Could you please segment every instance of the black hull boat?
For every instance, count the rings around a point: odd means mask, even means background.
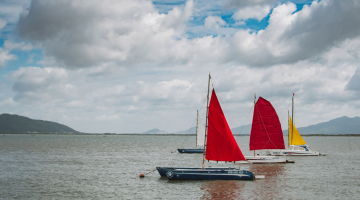
[[[169,170],[178,170],[176,171],[183,170],[201,170],[201,168],[200,167],[196,168],[195,166],[195,168],[179,167],[156,167],[157,170],[161,177],[162,176],[166,176],[166,172]],[[212,171],[217,170],[236,170],[236,168],[232,168],[228,167],[227,168],[221,167],[223,168],[205,168],[205,170],[214,170]]]
[[[244,170],[232,169],[210,169],[206,168],[204,169],[173,169],[175,170],[170,169],[166,171],[166,175],[169,180],[253,180],[255,177],[252,172]]]
[[[204,151],[204,149],[177,149],[179,153],[197,153],[202,154]]]

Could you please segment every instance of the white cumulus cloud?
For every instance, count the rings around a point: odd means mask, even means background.
[[[257,20],[260,21],[267,16],[270,12],[271,7],[268,5],[264,5],[266,6],[260,6],[248,7],[241,9],[234,14],[233,17],[236,20],[244,20],[252,18]]]
[[[221,17],[217,16],[210,16],[205,19],[205,26],[208,28],[217,28],[217,29],[221,27],[221,26],[225,26],[226,24],[226,23]]]

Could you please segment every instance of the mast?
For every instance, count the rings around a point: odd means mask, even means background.
[[[197,139],[198,131],[198,118],[199,116],[198,111],[197,109],[197,113],[196,126],[196,141],[195,148],[197,148],[197,144],[198,138]]]
[[[289,111],[288,109],[288,150],[290,147],[290,129],[289,131],[290,126],[289,124],[290,122],[289,116],[290,118]]]
[[[256,94],[255,92],[254,99],[254,108],[255,108],[256,100]],[[255,154],[256,154],[254,149],[254,156],[255,158]],[[255,109],[254,110],[255,113]]]
[[[209,95],[210,85],[210,81],[211,77],[209,72],[208,88],[207,101],[206,119],[205,135],[204,144],[203,159],[202,165],[202,169],[206,168],[205,167],[204,165],[206,152],[207,134],[208,128],[208,120],[209,104]]]
[[[291,145],[293,143],[293,139],[294,125],[294,94],[293,92],[292,103],[292,125],[291,123],[292,128],[291,139]]]

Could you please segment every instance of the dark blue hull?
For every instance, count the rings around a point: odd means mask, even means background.
[[[178,153],[201,153],[201,155],[204,151],[204,149],[176,149],[180,152]]]
[[[184,170],[186,169],[182,170],[168,170],[166,171],[166,175],[169,180],[253,180],[254,176],[252,172],[244,170],[231,169],[211,170],[206,170],[208,169],[203,170],[199,169],[195,170],[194,169],[190,170]]]
[[[189,168],[183,167],[185,168],[181,167],[156,167],[157,170],[161,177],[162,176],[166,176],[166,172],[169,170],[201,170],[201,168]],[[205,168],[205,170],[237,170],[234,168]]]

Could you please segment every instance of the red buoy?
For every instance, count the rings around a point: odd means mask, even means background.
[[[140,178],[143,178],[144,176],[144,174],[140,174]]]

